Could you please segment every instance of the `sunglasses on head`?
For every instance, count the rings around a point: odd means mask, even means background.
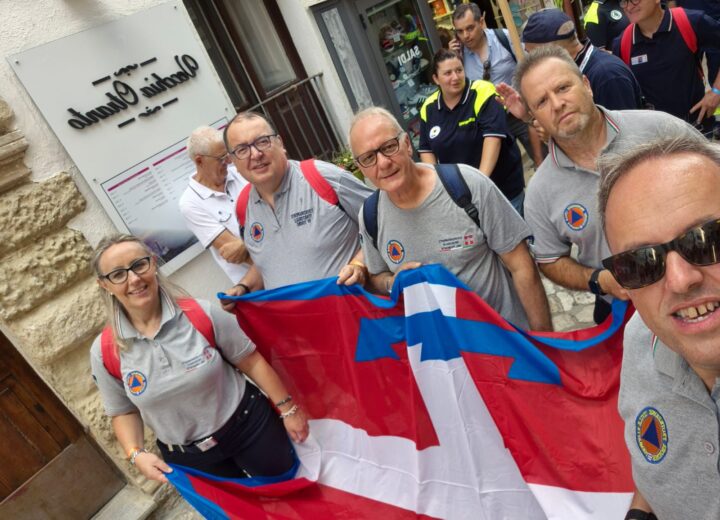
[[[714,219],[699,226],[692,228],[670,241],[663,244],[643,247],[623,252],[603,260],[602,265],[611,272],[619,284],[627,289],[638,289],[652,284],[660,280],[665,274],[666,259],[668,252],[675,251],[689,263],[698,266],[707,266],[720,262],[720,219]]]

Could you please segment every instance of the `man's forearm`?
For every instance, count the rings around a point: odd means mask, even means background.
[[[526,313],[531,330],[540,331],[551,331],[553,330],[550,310],[546,294],[543,287],[537,270],[533,268],[531,269],[526,269],[520,272],[513,273],[513,283]]]
[[[542,273],[553,282],[568,289],[586,291],[588,290],[588,283],[594,269],[578,263],[570,257],[564,256],[551,263],[539,263],[538,265]]]
[[[250,292],[261,290],[265,287],[264,286],[261,274],[256,266],[253,264],[239,283],[247,286]]]

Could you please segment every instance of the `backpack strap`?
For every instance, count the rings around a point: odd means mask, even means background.
[[[179,308],[184,312],[188,319],[196,330],[201,333],[212,347],[217,349],[213,325],[211,319],[196,300],[191,298],[180,298],[178,301]]]
[[[371,237],[373,246],[377,249],[378,219],[379,190],[375,190],[364,202],[362,210],[362,216],[365,229],[368,235]]]
[[[337,206],[341,211],[346,212],[340,203],[340,202],[336,192],[324,176],[321,175],[317,168],[313,159],[309,159],[300,162],[300,169],[307,181],[320,198],[332,205]]]
[[[697,55],[698,47],[697,36],[687,16],[685,9],[678,7],[670,9],[673,19],[681,35],[684,42],[695,58],[699,77],[704,80],[704,75],[701,64]]]
[[[101,355],[105,369],[110,375],[119,380],[121,379],[120,362],[117,345],[114,338],[112,330],[110,326],[106,326],[102,331],[101,336]]]
[[[697,52],[698,48],[697,37],[684,9],[680,7],[670,9],[674,21],[685,43],[690,51],[694,54]]]
[[[246,220],[246,213],[249,200],[249,197],[252,186],[248,184],[244,186],[239,195],[236,202],[236,213],[238,221],[240,228],[240,238],[243,238]]]
[[[212,347],[217,349],[212,321],[202,308],[197,301],[191,298],[182,298],[177,301],[178,305],[196,330],[201,333]],[[107,372],[116,379],[121,380],[120,362],[117,345],[112,330],[110,326],[106,326],[101,333],[101,354],[104,366]]]
[[[498,28],[492,30],[501,44],[511,55],[514,61],[517,63],[517,59],[510,43],[503,29],[496,29]]]
[[[477,208],[472,201],[472,195],[468,186],[461,174],[457,164],[437,164],[436,166],[438,175],[445,189],[455,203],[464,210],[470,219],[480,228],[479,213]]]
[[[625,29],[622,34],[620,44],[620,57],[625,64],[629,67],[631,66],[631,52],[633,35],[635,24],[631,22]]]

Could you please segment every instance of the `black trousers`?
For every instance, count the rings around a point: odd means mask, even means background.
[[[290,470],[295,462],[294,451],[282,421],[258,388],[247,381],[246,391],[237,409],[229,421],[229,425],[223,427],[223,433],[216,438],[218,444],[206,452],[194,453],[184,452],[174,446],[171,452],[170,447],[159,441],[158,446],[166,462],[193,468],[216,476],[233,478],[280,475]]]

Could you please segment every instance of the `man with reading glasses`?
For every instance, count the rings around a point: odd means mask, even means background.
[[[237,170],[251,184],[244,200],[238,204],[238,216],[248,252],[254,265],[237,285],[225,292],[230,295],[242,295],[248,292],[282,286],[339,275],[338,284],[365,284],[367,271],[363,264],[358,235],[358,214],[363,201],[372,191],[350,173],[331,164],[316,160],[303,163],[288,159],[282,140],[267,119],[258,113],[246,112],[237,115],[226,128],[224,134],[225,145]],[[230,311],[235,304],[226,301],[225,309]],[[336,203],[327,202],[334,194]]]
[[[365,202],[361,223],[363,253],[370,275],[368,286],[376,292],[389,294],[398,272],[431,263],[441,263],[479,295],[504,318],[522,329],[552,330],[548,302],[535,264],[530,255],[526,240],[531,234],[530,229],[493,182],[473,167],[461,164],[449,171],[442,167],[413,161],[410,139],[392,114],[380,107],[372,107],[359,112],[351,122],[349,140],[355,159],[364,175],[380,189]],[[449,192],[465,192],[458,198]]]
[[[707,141],[698,133],[668,132],[667,136],[642,144],[618,154],[601,157],[600,210],[604,218],[604,228],[612,256],[603,260],[603,264],[627,291],[637,311],[626,327],[619,399],[619,410],[625,422],[625,439],[631,458],[636,493],[626,518],[638,520],[656,518],[720,518],[720,447],[718,406],[720,402],[720,219],[720,147]]]

